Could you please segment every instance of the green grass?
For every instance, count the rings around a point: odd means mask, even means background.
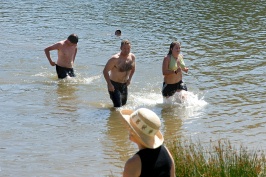
[[[173,156],[175,162],[176,172],[176,177],[266,177],[266,171],[264,168],[266,164],[266,161],[264,152],[259,150],[251,151],[241,145],[238,147],[233,147],[229,140],[219,140],[216,142],[210,142],[210,145],[208,147],[204,147],[199,143],[195,143],[190,140],[180,140],[178,139],[173,141],[167,141],[166,144]]]

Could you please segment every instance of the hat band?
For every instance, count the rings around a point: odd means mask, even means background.
[[[130,118],[131,125],[135,125],[141,132],[149,136],[155,136],[155,135],[157,132],[157,130],[153,128],[148,125],[143,121],[136,116],[132,116],[131,120]]]

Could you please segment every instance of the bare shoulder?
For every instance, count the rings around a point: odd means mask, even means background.
[[[165,60],[169,60],[170,58],[169,54],[168,56],[167,54],[164,58]]]
[[[105,68],[109,68],[110,69],[114,67],[118,61],[118,59],[119,55],[118,57],[116,53],[115,55],[111,56],[111,59],[110,57],[106,64]]]
[[[66,43],[66,40],[62,40],[57,43],[63,44]]]
[[[50,46],[45,49],[45,50],[49,50],[47,51],[52,50],[57,50],[61,49],[61,48],[63,45],[63,41],[58,41],[60,42],[57,42]]]
[[[134,156],[127,160],[126,164],[125,165],[123,176],[125,177],[136,176],[140,176],[141,172],[141,160],[139,156],[140,155],[135,154]]]
[[[118,59],[120,57],[120,53],[117,53],[113,55],[112,54],[111,59],[113,58],[114,59]]]
[[[170,60],[170,56],[168,55],[166,55],[163,60],[163,62],[169,62]]]
[[[117,62],[117,61],[119,58],[119,53],[112,55],[110,59],[108,60],[111,62]]]
[[[136,164],[140,162],[140,158],[139,155],[135,154],[135,155],[128,159],[127,164],[132,165],[132,164]]]
[[[135,55],[132,53],[130,53],[131,58],[134,60],[135,60]]]
[[[65,44],[65,40],[61,41],[58,42],[54,44],[58,46],[63,46]]]

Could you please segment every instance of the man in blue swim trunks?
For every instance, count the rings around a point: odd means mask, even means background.
[[[127,88],[130,83],[135,70],[136,63],[135,62],[135,56],[134,54],[130,52],[131,48],[131,43],[127,40],[123,40],[121,43],[121,48],[120,46],[121,51],[110,58],[106,64],[104,69],[103,72],[104,77],[107,83],[107,85],[110,97],[113,102],[114,107],[120,107],[126,104],[127,100],[128,93],[128,89]]]
[[[56,69],[59,80],[60,79],[66,78],[67,76],[71,77],[75,77],[74,71],[73,67],[75,59],[77,53],[77,49],[78,37],[76,34],[72,34],[65,40],[63,40],[56,43],[44,49],[46,56],[49,61],[51,66],[56,66]],[[54,62],[51,57],[50,53],[51,52],[49,51],[56,50],[58,51],[58,57],[57,62]]]

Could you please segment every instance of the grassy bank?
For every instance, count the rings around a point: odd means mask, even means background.
[[[173,141],[168,141],[166,144],[172,154],[175,161],[176,171],[176,176],[179,177],[266,177],[266,169],[264,169],[266,162],[265,156],[264,152],[259,150],[251,151],[241,145],[238,147],[233,146],[228,140],[220,140],[216,142],[210,142],[210,146],[203,146],[199,143],[195,143],[190,140],[182,141],[184,140],[177,140]]]

